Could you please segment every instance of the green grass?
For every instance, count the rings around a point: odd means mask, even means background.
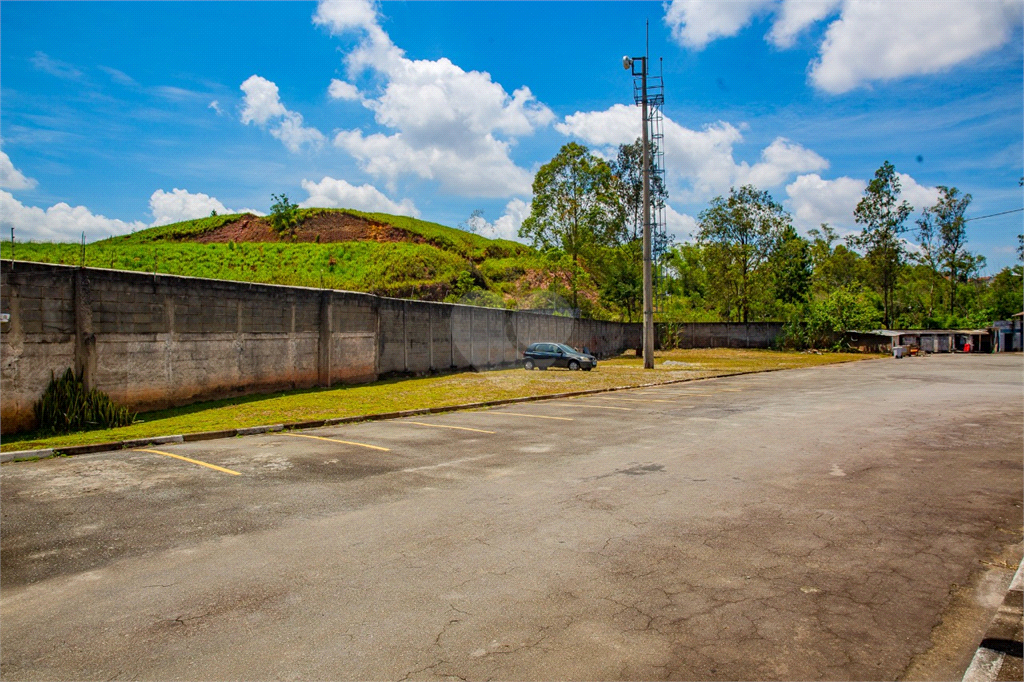
[[[527,372],[521,369],[463,373],[412,379],[395,378],[362,385],[293,391],[220,400],[139,415],[143,421],[127,427],[56,436],[29,433],[4,436],[0,451],[10,451],[67,446],[342,417],[348,417],[593,389],[635,386],[651,383],[711,377],[734,373],[815,366],[878,357],[874,355],[831,353],[822,355],[775,351],[724,349],[669,350],[656,354],[655,370],[643,370],[641,360],[630,353],[602,362],[594,372],[572,372],[561,370]]]

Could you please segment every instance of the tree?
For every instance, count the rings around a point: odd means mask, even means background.
[[[572,259],[574,266],[578,266],[580,257],[596,246],[609,246],[613,244],[616,230],[622,223],[622,207],[617,194],[612,170],[606,162],[590,153],[586,147],[570,142],[562,147],[557,155],[537,172],[532,185],[533,197],[530,216],[523,221],[519,231],[520,237],[530,239],[537,248],[561,247]],[[577,288],[573,282],[573,308],[577,307]]]
[[[774,282],[774,293],[776,298],[785,303],[795,303],[805,300],[809,291],[812,272],[812,261],[809,242],[799,235],[791,225],[785,223],[780,231],[770,259],[770,264]]]
[[[837,243],[838,237],[835,230],[826,223],[822,223],[820,230],[816,228],[808,231],[811,238],[810,251],[812,266],[811,286],[816,294],[825,295],[841,287],[855,289],[862,286],[862,271],[863,267],[860,256],[842,243]]]
[[[709,291],[717,300],[724,317],[731,318],[734,310],[741,322],[749,322],[759,300],[770,294],[771,288],[766,265],[786,226],[790,225],[790,217],[767,191],[761,191],[750,185],[746,185],[737,190],[733,187],[727,200],[720,196],[712,200],[710,207],[699,215],[697,241],[704,248],[705,261],[709,274]]]
[[[643,224],[643,160],[642,141],[639,137],[635,142],[619,146],[616,160],[611,163],[612,171],[617,180],[617,190],[622,210],[623,220],[618,238],[621,243],[642,239]],[[650,180],[650,206],[653,211],[664,207],[668,195],[662,176],[652,173]],[[648,157],[653,158],[657,150],[656,146],[651,143]]]
[[[958,285],[966,279],[972,269],[977,269],[976,258],[966,250],[967,237],[964,215],[972,200],[972,196],[968,194],[961,195],[958,189],[954,187],[939,186],[940,196],[935,205],[924,210],[921,217],[917,222],[919,239],[926,263],[938,274],[947,279],[949,287],[948,310],[950,316],[955,314],[956,293]]]
[[[905,259],[905,249],[901,236],[906,230],[905,223],[913,208],[908,202],[899,200],[901,186],[893,165],[887,161],[877,170],[865,191],[865,196],[858,204],[854,212],[855,221],[864,226],[860,234],[849,238],[849,244],[864,250],[874,286],[878,291],[883,301],[883,325],[890,329],[894,314],[894,293],[900,272]]]
[[[275,202],[271,206],[271,224],[274,230],[280,235],[293,234],[299,222],[299,209],[297,205],[290,202],[287,196],[283,193],[280,195],[271,195]]]

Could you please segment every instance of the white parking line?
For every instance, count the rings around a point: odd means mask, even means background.
[[[494,455],[481,455],[483,456],[472,457],[459,459],[432,465],[428,465],[403,469],[400,471],[407,473],[433,469],[456,465],[462,463],[475,461],[491,457]]]

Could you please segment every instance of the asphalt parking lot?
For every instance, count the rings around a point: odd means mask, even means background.
[[[879,360],[719,379],[473,411],[3,465],[0,469],[0,678],[17,679],[893,679],[903,676],[951,679],[964,672],[1020,556],[1024,432],[1020,354]]]

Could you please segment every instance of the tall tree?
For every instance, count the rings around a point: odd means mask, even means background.
[[[623,213],[623,222],[619,240],[625,242],[642,239],[643,221],[643,161],[642,140],[638,138],[634,143],[619,145],[616,159],[611,164],[612,171],[617,180],[617,188]],[[650,184],[650,203],[652,210],[664,207],[668,194],[662,177],[652,173]],[[652,158],[657,152],[657,147],[651,143],[648,156]]]
[[[535,246],[543,248],[560,247],[572,258],[574,266],[578,267],[580,256],[595,246],[611,245],[615,240],[615,233],[622,223],[622,207],[616,191],[614,176],[608,163],[595,156],[584,146],[571,142],[563,146],[554,158],[538,170],[532,185],[533,197],[530,215],[523,222],[519,230],[520,237],[530,239]],[[573,308],[577,307],[577,287],[573,283]]]
[[[697,241],[703,248],[709,275],[709,288],[718,301],[720,310],[726,318],[731,318],[734,311],[741,322],[749,322],[759,301],[771,292],[769,268],[765,267],[785,227],[790,225],[790,217],[768,192],[759,190],[751,185],[745,185],[738,190],[732,187],[728,198],[716,197],[708,208],[699,215]]]
[[[899,200],[901,185],[893,165],[886,160],[866,187],[865,195],[858,204],[854,212],[855,221],[864,226],[860,234],[849,238],[850,244],[865,251],[865,258],[870,270],[873,282],[883,301],[883,325],[890,329],[894,316],[894,293],[900,272],[905,260],[905,248],[901,236],[907,229],[905,223],[913,208],[908,202]]]
[[[770,260],[770,264],[774,281],[774,293],[777,299],[785,303],[796,303],[805,300],[809,291],[812,273],[812,260],[810,244],[805,238],[801,237],[789,223],[783,225],[777,237]]]
[[[968,194],[961,195],[956,187],[939,186],[940,196],[935,205],[924,210],[921,217],[917,222],[919,239],[922,247],[923,256],[934,270],[948,280],[949,289],[948,304],[948,311],[951,316],[955,314],[956,294],[958,285],[976,268],[976,259],[966,249],[967,239],[964,215],[972,200],[972,196]]]

